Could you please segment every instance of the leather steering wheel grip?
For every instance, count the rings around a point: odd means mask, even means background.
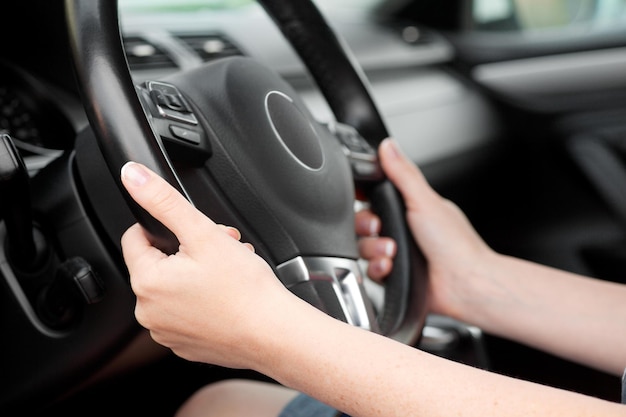
[[[147,119],[143,108],[136,94],[135,89],[127,64],[120,36],[117,1],[91,1],[65,0],[70,33],[70,38],[80,92],[83,97],[83,103],[89,103],[90,107],[86,108],[89,121],[96,134],[100,149],[104,156],[111,174],[136,218],[146,230],[155,246],[167,253],[176,253],[178,246],[178,241],[172,233],[132,200],[121,183],[120,176],[121,167],[128,161],[140,161],[165,179],[182,193],[187,194],[172,168],[166,154],[161,148]],[[114,115],[117,120],[113,121],[103,115]],[[148,137],[154,137],[152,141],[144,140]]]
[[[307,66],[338,121],[354,127],[371,145],[375,146],[389,136],[383,120],[370,94],[367,80],[356,61],[351,55],[349,50],[328,24],[316,6],[309,0],[259,0],[258,2],[262,5]]]

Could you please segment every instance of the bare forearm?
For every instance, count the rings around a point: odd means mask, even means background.
[[[467,303],[464,310],[465,319],[489,332],[513,339],[552,353],[620,376],[626,366],[626,286],[581,276],[514,258],[498,255],[488,275],[472,293],[467,293]]]
[[[260,351],[269,352],[259,370],[271,376],[284,384],[313,396],[353,416],[426,416],[430,417],[456,415],[473,416],[507,416],[558,415],[578,416],[597,415],[610,416],[624,415],[626,410],[619,405],[588,397],[509,378],[448,361],[371,333],[349,326],[313,312],[301,316],[307,321],[299,326],[293,326],[293,315],[278,326],[285,337],[276,338],[272,344]]]

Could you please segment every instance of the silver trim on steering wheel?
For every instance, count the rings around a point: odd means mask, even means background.
[[[289,289],[296,285],[309,281],[326,281],[331,283],[338,302],[346,318],[347,323],[373,332],[380,333],[380,331],[372,303],[365,290],[361,270],[357,261],[343,258],[321,257],[297,257],[282,264],[277,267],[277,274],[282,283]]]

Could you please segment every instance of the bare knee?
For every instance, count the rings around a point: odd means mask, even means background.
[[[297,393],[292,390],[276,384],[247,380],[233,379],[218,382],[205,386],[192,395],[178,410],[176,417],[207,417],[211,416],[230,417],[255,415],[261,417],[276,417],[284,407]]]

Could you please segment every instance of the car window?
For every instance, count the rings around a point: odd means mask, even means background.
[[[618,26],[626,21],[626,0],[474,0],[472,13],[474,25],[477,29],[492,30],[507,30],[538,31],[548,29],[556,29],[582,25],[595,29],[599,29]]]

